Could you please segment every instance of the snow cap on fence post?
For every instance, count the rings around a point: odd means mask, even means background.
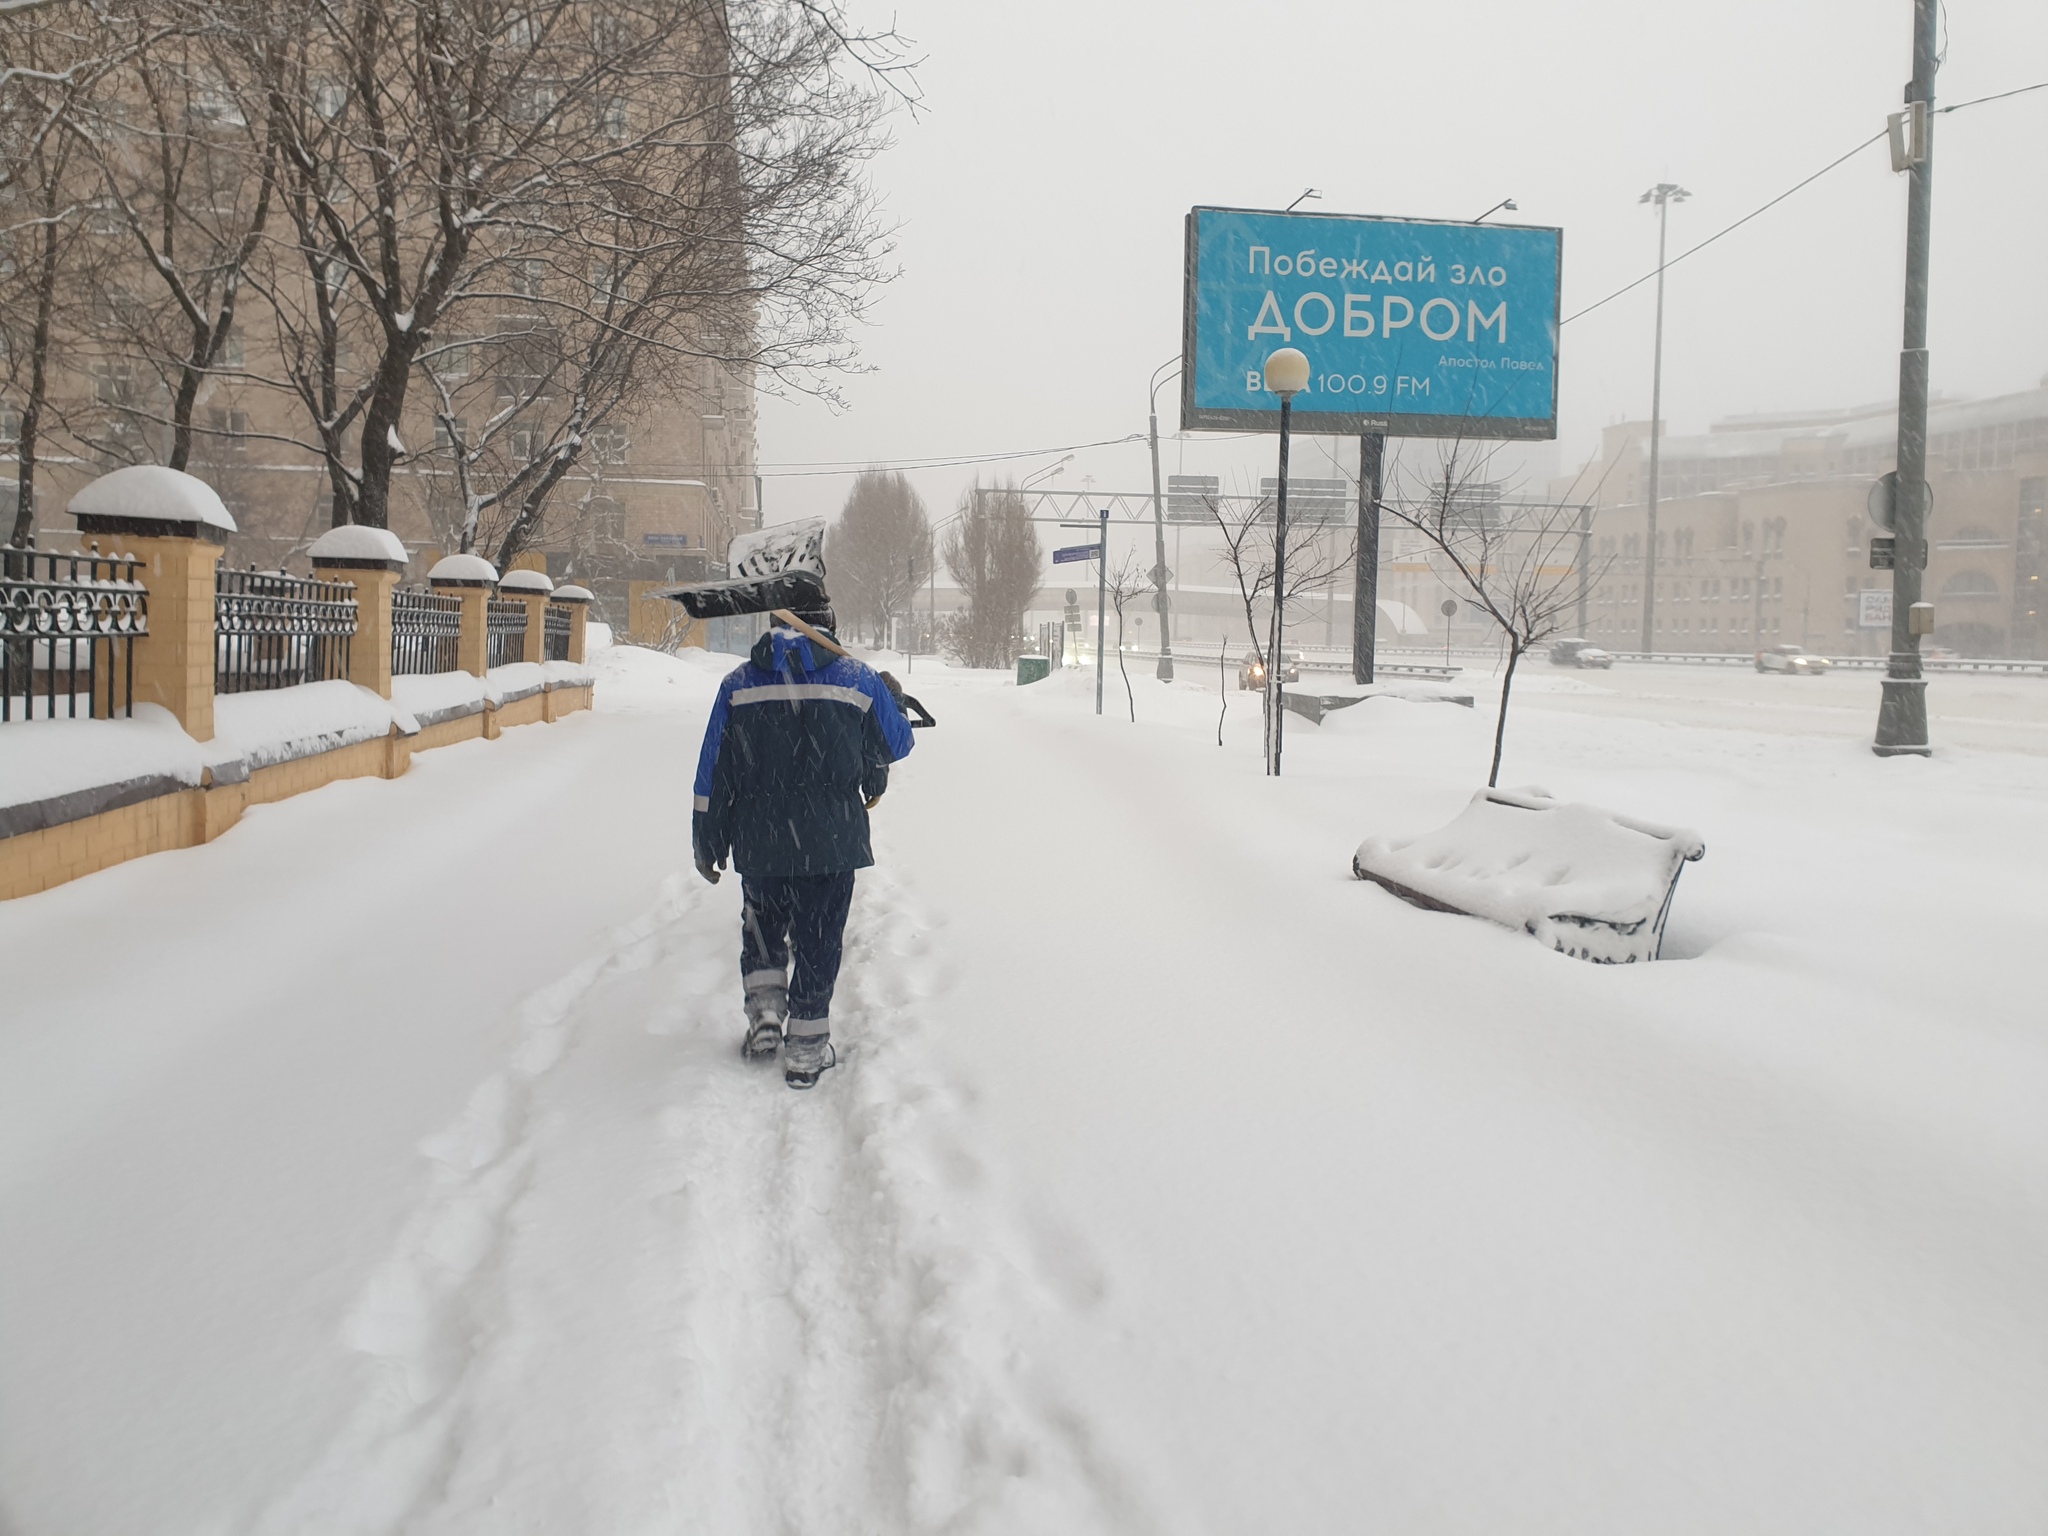
[[[473,554],[456,554],[443,557],[429,572],[429,585],[438,590],[448,590],[463,602],[457,668],[482,678],[488,671],[488,603],[498,583],[498,571],[488,560]]]
[[[133,641],[133,699],[165,706],[193,740],[208,741],[214,736],[215,575],[228,535],[238,526],[212,487],[197,477],[159,465],[130,465],[90,481],[67,506],[82,535],[118,535],[126,552],[138,558],[137,577],[147,590],[149,632]]]
[[[352,524],[333,528],[314,541],[308,553],[316,573],[348,573],[339,579],[353,580],[357,590],[358,628],[349,652],[349,679],[389,699],[392,691],[393,637],[392,594],[409,557],[401,540],[387,529]]]

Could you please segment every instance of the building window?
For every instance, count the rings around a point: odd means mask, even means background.
[[[593,462],[604,465],[625,465],[629,462],[630,440],[623,428],[598,428],[590,434],[586,441]]]
[[[249,429],[249,415],[243,410],[213,407],[208,410],[207,429],[212,439],[211,448],[216,455],[239,455],[246,452]]]
[[[627,139],[629,131],[628,105],[624,96],[613,96],[606,101],[600,114],[599,129],[606,138],[616,141]]]

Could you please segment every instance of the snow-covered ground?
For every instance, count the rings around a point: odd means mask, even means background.
[[[1682,876],[1661,965],[1593,968],[1490,923],[1417,911],[1349,875],[1354,847],[1448,822],[1482,780],[1492,722],[1479,710],[1380,699],[1289,731],[1285,779],[1259,776],[1255,701],[1232,690],[1220,749],[1214,677],[1136,681],[1140,722],[1092,715],[1092,682],[1071,672],[1029,689],[921,662],[905,682],[939,717],[875,814],[880,867],[861,878],[835,1020],[849,1060],[808,1096],[737,1060],[736,881],[706,888],[689,870],[687,778],[721,659],[603,652],[596,713],[421,755],[401,781],[356,780],[252,812],[224,838],[0,906],[0,1532],[1338,1532],[2039,1532],[2048,1518],[2048,1026],[2033,953],[2047,925],[2048,779],[2037,755],[2048,683],[2009,679],[1983,716],[2013,740],[1880,763],[1833,699],[1861,680],[1532,673],[1502,780],[1701,832],[1708,854]]]

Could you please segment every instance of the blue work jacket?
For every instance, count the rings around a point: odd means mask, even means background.
[[[747,661],[723,679],[706,728],[694,784],[693,844],[699,864],[718,864],[728,853],[743,876],[829,875],[872,865],[867,802],[887,789],[889,765],[907,755],[913,744],[910,727],[880,674],[855,660],[830,654],[793,630],[777,627],[758,639]]]

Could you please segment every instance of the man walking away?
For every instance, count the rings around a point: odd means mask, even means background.
[[[911,751],[913,736],[889,684],[880,674],[787,625],[777,624],[756,642],[747,661],[724,678],[706,728],[694,787],[693,848],[697,871],[715,884],[729,856],[742,877],[741,967],[748,1027],[742,1051],[750,1059],[767,1060],[782,1050],[787,1086],[807,1090],[837,1059],[829,1038],[829,1013],[856,870],[873,864],[867,810],[887,787],[889,765]],[[837,645],[830,606],[796,612],[797,619]]]

